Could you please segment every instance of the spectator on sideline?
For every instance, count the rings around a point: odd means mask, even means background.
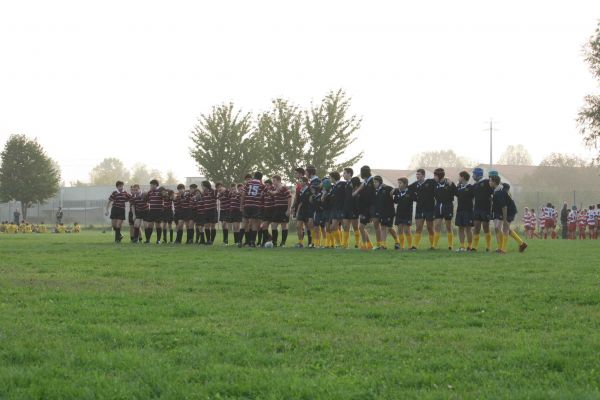
[[[560,217],[561,223],[561,231],[562,239],[567,239],[568,227],[568,221],[569,211],[567,202],[565,201],[562,208]]]
[[[13,214],[13,220],[15,225],[19,226],[20,224],[20,219],[21,213],[17,210],[15,210]]]
[[[56,223],[60,225],[62,222],[63,214],[62,207],[59,207],[57,212],[56,215]]]

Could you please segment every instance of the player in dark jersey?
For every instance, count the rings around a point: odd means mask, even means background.
[[[355,243],[355,248],[360,248],[360,235],[358,219],[358,197],[353,195],[354,191],[357,190],[360,185],[360,181],[359,177],[353,178],[353,168],[345,168],[343,172],[343,177],[345,181],[343,211],[343,232],[342,247],[349,248],[350,228],[352,227],[354,233]]]
[[[426,224],[429,236],[430,247],[433,247],[434,241],[434,228],[435,192],[435,188],[437,184],[435,180],[430,178],[426,179],[425,169],[418,169],[416,172],[416,181],[409,185],[409,190],[416,195],[415,226],[415,234],[411,250],[416,250],[419,246],[424,225]]]
[[[161,224],[163,213],[163,193],[162,195],[163,188],[159,187],[159,183],[156,179],[150,180],[150,190],[146,192],[144,197],[148,205],[148,210],[145,216],[146,227],[145,232],[146,239],[145,243],[150,243],[154,228],[156,228],[157,236],[157,244],[161,244],[162,232]]]
[[[434,195],[435,199],[434,240],[433,248],[437,248],[441,232],[442,221],[445,221],[445,225],[447,234],[448,247],[449,251],[453,249],[453,239],[452,222],[454,214],[454,199],[456,192],[456,185],[447,178],[445,176],[445,172],[443,168],[437,168],[434,172],[434,178],[436,182]]]
[[[414,202],[416,199],[416,194],[408,189],[408,180],[405,176],[398,179],[398,187],[391,194],[396,205],[395,223],[398,231],[398,239],[397,246],[394,248],[401,250],[412,248],[412,242],[411,227],[413,215]],[[406,249],[404,246],[406,241]]]
[[[324,232],[322,232],[322,237],[324,237],[324,248],[335,248],[336,246],[334,235],[332,229],[332,221],[333,199],[332,195],[333,187],[330,177],[325,177],[322,181],[322,194],[321,201],[323,209]]]
[[[280,247],[285,247],[288,234],[288,226],[292,203],[291,200],[291,194],[287,187],[282,184],[282,178],[278,175],[274,175],[272,178],[273,185],[269,192],[269,193],[273,198],[273,210],[271,214],[271,224],[272,240],[275,247],[277,244],[279,234],[278,227],[281,224],[282,232]]]
[[[144,220],[148,207],[144,194],[142,192],[139,184],[134,184],[133,187],[132,197],[131,201],[133,206],[134,216],[134,243],[139,243],[142,241],[141,236],[141,229],[144,225],[145,228]]]
[[[510,224],[514,219],[517,211],[516,206],[508,190],[506,190],[502,184],[499,175],[490,176],[490,186],[494,191],[492,201],[492,216],[494,221],[494,225],[496,233],[498,247],[497,252],[502,253],[506,252],[508,238],[510,234]]]
[[[491,240],[490,224],[489,224],[491,217],[491,202],[493,191],[489,183],[489,179],[483,179],[483,169],[479,168],[474,168],[472,174],[474,182],[472,186],[474,194],[474,206],[473,219],[474,223],[473,234],[473,242],[471,247],[471,251],[477,251],[479,245],[480,235],[482,227],[484,232],[486,245],[486,251],[490,251],[491,247]]]
[[[294,170],[296,179],[295,194],[292,205],[292,212],[293,218],[296,218],[299,205],[300,196],[300,192],[303,186],[302,179],[306,173],[304,168],[299,167]],[[311,245],[312,241],[312,235],[311,230],[306,230],[307,237],[308,241],[308,245]],[[304,228],[306,229],[306,225]]]
[[[249,225],[250,223],[249,218],[246,217],[243,212],[243,204],[240,205],[240,206],[242,210],[242,218],[241,231],[240,229],[241,234],[244,239],[243,244],[245,246],[249,246]],[[251,181],[253,178],[252,174],[246,174],[244,180],[244,185]],[[244,190],[240,190],[240,203],[241,201],[241,196]]]
[[[216,237],[216,225],[218,221],[217,200],[217,194],[211,185],[209,181],[204,181],[201,183],[202,191],[202,207],[203,211],[202,218],[202,224],[204,227],[204,231],[206,238],[206,245],[212,245]]]
[[[251,247],[256,247],[257,232],[260,227],[260,217],[262,197],[265,186],[262,181],[263,172],[255,172],[253,179],[247,182],[241,195],[241,209],[245,218],[248,220],[248,245]]]
[[[470,174],[465,171],[459,172],[459,183],[456,189],[457,204],[457,208],[455,221],[455,225],[459,227],[459,238],[460,246],[457,251],[460,252],[470,251],[473,241],[472,226],[473,228],[473,209],[474,191],[472,186],[468,183],[470,179]],[[465,237],[468,243],[465,246]]]
[[[135,235],[135,227],[134,206],[133,200],[134,199],[130,198],[128,203],[129,207],[128,216],[128,223],[130,235],[130,239],[132,243],[134,243]],[[133,185],[130,185],[130,194],[133,198],[134,189]]]
[[[335,248],[336,247],[344,247],[344,238],[342,235],[342,226],[344,218],[344,210],[345,194],[346,182],[341,180],[340,172],[334,171],[329,174],[332,183],[331,198],[332,202],[331,213],[331,229]]]
[[[302,187],[299,193],[298,207],[296,213],[297,227],[298,241],[297,248],[304,248],[304,233],[312,228],[312,224],[314,215],[314,210],[310,201],[312,194],[309,188],[308,178],[303,176],[300,180],[302,184]]]
[[[124,183],[121,181],[117,181],[115,185],[116,189],[110,196],[106,205],[105,215],[110,217],[112,227],[115,233],[115,243],[120,243],[122,239],[121,230],[122,223],[125,219],[125,213],[126,203],[130,200],[131,196],[129,193],[124,190]],[[111,211],[109,215],[109,207]]]
[[[177,244],[181,244],[183,239],[183,233],[184,227],[187,229],[188,241],[191,235],[193,240],[193,227],[190,232],[190,227],[186,226],[189,222],[191,218],[190,197],[189,192],[185,190],[185,185],[181,184],[178,184],[177,191],[174,195],[174,208],[175,212],[174,219],[176,222],[176,229],[177,231],[175,243]]]
[[[389,233],[393,238],[396,246],[398,243],[398,237],[393,227],[395,209],[394,208],[394,203],[392,194],[393,188],[384,184],[381,176],[375,176],[373,179],[376,192],[375,201],[375,217],[379,218],[381,234],[379,249],[387,250],[387,234]]]
[[[223,245],[228,246],[229,228],[228,216],[229,212],[229,195],[230,191],[220,182],[215,183],[215,187],[217,194],[218,205],[219,211],[219,220],[223,234]]]
[[[361,167],[360,175],[363,181],[360,187],[354,191],[353,195],[358,196],[359,210],[359,230],[361,234],[362,244],[361,249],[373,249],[367,230],[367,224],[373,221],[377,244],[380,245],[380,225],[379,221],[375,216],[375,189],[370,167],[366,166]]]

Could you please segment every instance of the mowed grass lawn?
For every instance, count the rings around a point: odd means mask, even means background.
[[[0,398],[47,399],[150,399],[154,398],[193,399],[342,399],[413,398],[600,399],[600,241],[533,241],[525,254],[518,254],[512,241],[509,254],[451,254],[446,251],[412,253],[280,249],[244,249],[216,247],[113,244],[111,235],[85,231],[79,235],[0,235]]]

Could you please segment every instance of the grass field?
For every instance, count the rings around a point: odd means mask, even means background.
[[[599,399],[600,387],[600,241],[534,241],[525,254],[516,253],[514,241],[508,254],[450,254],[446,251],[414,253],[279,249],[200,248],[196,246],[114,245],[110,234],[87,232],[77,235],[0,235],[0,398],[47,399],[141,399],[164,398],[232,399],[331,398],[339,399],[414,398]]]

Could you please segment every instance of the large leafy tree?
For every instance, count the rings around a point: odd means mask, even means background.
[[[122,161],[116,158],[106,158],[90,171],[90,181],[92,185],[114,185],[116,181],[120,180],[126,182],[130,181],[129,180],[130,173],[124,165]]]
[[[13,135],[8,140],[1,155],[0,178],[0,200],[5,201],[15,200],[21,203],[23,219],[27,219],[27,209],[33,202],[42,202],[55,195],[59,191],[60,171],[58,166],[45,152],[41,145],[35,140],[30,139],[23,135]]]
[[[263,160],[266,171],[271,174],[279,174],[289,182],[294,182],[294,168],[306,164],[308,138],[303,127],[303,113],[298,107],[282,99],[277,99],[272,102],[272,109],[260,115],[258,122],[258,138],[263,141],[264,147]]]
[[[540,166],[553,167],[583,167],[590,166],[590,163],[584,159],[575,155],[559,153],[552,153],[547,156],[540,162]]]
[[[341,159],[350,145],[356,141],[356,133],[360,128],[362,119],[350,112],[351,100],[344,91],[340,89],[336,92],[330,91],[319,104],[313,105],[305,112],[304,125],[308,139],[308,149],[306,159],[307,164],[313,164],[316,168],[318,174],[325,174],[333,170],[338,170],[344,167],[354,165],[363,157],[363,151],[346,159]]]
[[[521,144],[515,145],[509,145],[499,158],[498,164],[509,165],[532,165],[532,159],[531,155],[527,149]]]
[[[458,155],[452,150],[440,150],[438,151],[429,151],[418,154],[413,157],[409,166],[412,169],[424,167],[457,167],[460,168],[476,164],[474,162],[464,157]]]
[[[196,162],[201,173],[205,175],[210,181],[221,181],[227,183],[239,182],[243,179],[244,175],[262,166],[260,161],[266,149],[259,147],[259,143],[251,114],[233,110],[235,106],[231,103],[213,107],[211,113],[202,115],[193,129],[191,138],[194,146],[189,151]]]
[[[578,115],[578,121],[581,133],[587,146],[596,150],[600,150],[600,95],[596,94],[592,94],[585,97],[585,103]],[[600,22],[595,32],[589,40],[585,47],[585,59],[594,77],[600,81]],[[600,152],[595,160],[600,162]]]

